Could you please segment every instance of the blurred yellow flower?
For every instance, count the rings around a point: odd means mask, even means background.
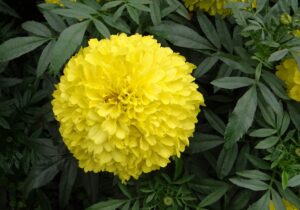
[[[283,202],[286,208],[286,210],[299,210],[299,209],[295,207],[295,206],[285,199],[283,199]],[[269,206],[269,210],[278,210],[280,209],[275,209],[275,206],[273,202],[271,201]]]
[[[298,29],[297,29],[293,31],[294,36],[296,37],[300,37],[300,30]]]
[[[80,52],[70,59],[64,70],[64,74],[61,78],[53,95],[53,111],[60,124],[60,132],[67,147],[79,161],[79,166],[87,172],[109,171],[119,176],[123,182],[133,177],[138,178],[142,172],[147,173],[165,166],[170,162],[169,158],[175,155],[179,157],[189,143],[189,137],[193,135],[197,116],[200,110],[199,106],[205,103],[202,95],[198,90],[191,73],[195,66],[187,62],[184,57],[174,52],[169,48],[163,47],[151,36],[131,35],[114,35],[109,39],[100,40],[94,39],[89,40],[89,46],[80,50]]]
[[[230,14],[230,10],[225,8],[226,4],[233,2],[250,2],[250,0],[184,0],[184,2],[187,8],[191,11],[195,10],[200,9],[208,13],[213,16],[218,14],[219,15],[226,16]],[[251,5],[254,7],[256,6],[255,2]]]
[[[300,72],[297,63],[294,59],[285,59],[281,64],[276,67],[277,69],[276,75],[282,80],[284,81],[287,88],[288,94],[290,98],[295,100],[296,101],[300,102]]]

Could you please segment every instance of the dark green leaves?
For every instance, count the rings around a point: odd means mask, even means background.
[[[27,53],[35,49],[45,43],[48,39],[46,38],[34,36],[31,36],[27,37],[21,37],[13,38],[7,41],[0,45],[0,62],[8,61],[18,57]]]
[[[56,74],[58,73],[60,69],[64,64],[70,57],[79,47],[81,45],[84,34],[89,23],[89,21],[85,21],[85,22],[75,24],[67,28],[61,33],[53,50],[53,56],[50,63],[50,68],[53,73]]]
[[[241,187],[249,189],[255,191],[262,191],[267,190],[269,186],[265,183],[262,181],[256,179],[252,179],[236,178],[231,178],[230,181],[234,184]]]
[[[219,37],[215,28],[208,18],[206,18],[208,17],[201,12],[198,12],[197,14],[197,18],[199,23],[202,30],[206,36],[214,46],[218,49],[222,48],[221,47],[221,45]]]
[[[257,104],[257,95],[256,88],[257,87],[253,86],[239,99],[229,119],[225,132],[225,148],[229,148],[244,135],[252,124],[256,110]]]
[[[223,77],[225,78],[216,79],[210,83],[217,87],[227,89],[235,89],[252,85],[254,84],[254,80],[246,77]]]
[[[165,39],[169,41],[173,44],[177,46],[194,49],[202,50],[213,49],[213,48],[207,40],[201,36],[196,32],[190,28],[183,25],[172,22],[167,22],[163,24],[162,24],[152,27],[149,28],[150,31],[160,37]]]
[[[110,201],[106,201],[100,202],[91,206],[85,210],[114,210],[123,205],[126,203],[126,200],[108,200]]]

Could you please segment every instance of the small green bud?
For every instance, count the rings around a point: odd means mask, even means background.
[[[165,197],[164,197],[163,201],[166,206],[171,206],[173,203],[173,199],[171,197],[167,196]]]
[[[284,25],[290,25],[292,22],[292,17],[287,13],[283,13],[280,17],[280,22]]]

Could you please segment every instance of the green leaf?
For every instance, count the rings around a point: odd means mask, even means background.
[[[269,210],[270,196],[270,191],[267,191],[260,199],[249,208],[247,209],[250,210]]]
[[[124,2],[121,0],[117,0],[115,1],[111,1],[104,4],[101,8],[101,10],[107,10],[118,6]]]
[[[201,36],[196,32],[190,28],[183,25],[172,22],[164,22],[166,23],[155,26],[149,28],[149,31],[152,33],[169,41],[173,44],[177,46],[182,47],[201,50],[213,49],[213,48],[207,40]]]
[[[60,15],[64,17],[67,17],[79,19],[91,19],[92,17],[91,15],[87,13],[80,10],[66,9],[58,8],[60,9],[55,9],[51,11],[54,13]]]
[[[281,209],[285,210],[285,206],[282,201],[282,199],[278,193],[273,189],[271,189],[272,201],[275,206],[275,209]]]
[[[238,153],[238,148],[237,144],[235,144],[229,149],[223,148],[218,158],[217,165],[217,172],[219,177],[222,178],[226,177],[230,172],[236,160]]]
[[[288,102],[287,105],[288,110],[289,114],[289,116],[290,116],[293,123],[299,131],[300,129],[300,104],[296,102]]]
[[[224,62],[224,63],[230,67],[235,70],[236,69],[244,73],[249,74],[255,74],[255,72],[256,70],[249,65],[248,62],[243,61],[240,57],[231,55],[230,54],[222,53],[218,53],[218,56],[220,60]]]
[[[10,129],[10,126],[7,120],[2,117],[0,117],[0,125],[1,127],[6,129]]]
[[[118,186],[119,188],[125,196],[129,198],[129,199],[132,198],[131,194],[127,187],[124,185],[120,183],[118,183]]]
[[[230,178],[229,180],[234,184],[241,187],[249,189],[253,191],[262,191],[267,190],[269,186],[265,183],[259,180],[248,179],[238,178]]]
[[[93,205],[87,208],[86,210],[115,210],[119,207],[123,205],[128,201],[125,200],[111,200],[107,201],[103,201]]]
[[[242,170],[244,171],[240,171],[236,172],[236,174],[242,177],[252,179],[266,181],[270,180],[272,178],[269,175],[258,170]]]
[[[197,13],[197,19],[201,29],[204,33],[206,36],[214,46],[218,49],[222,48],[221,47],[221,45],[220,40],[215,28],[211,22],[210,21],[205,14],[199,11]]]
[[[300,174],[298,175],[297,175],[291,178],[288,182],[288,186],[291,187],[295,187],[300,186]]]
[[[224,142],[223,138],[218,136],[206,134],[195,133],[193,138],[194,139],[190,140],[190,145],[188,149],[190,153],[198,153],[206,151],[216,147],[224,143]]]
[[[267,149],[272,147],[277,144],[278,140],[279,142],[279,137],[275,136],[270,136],[272,137],[269,137],[259,142],[255,147],[257,149]]]
[[[193,72],[194,77],[198,78],[202,76],[210,70],[218,61],[218,57],[216,56],[210,56],[212,57],[207,57],[199,64],[197,68],[194,72],[194,74]]]
[[[11,87],[19,84],[24,80],[17,78],[7,78],[3,77],[2,79],[0,76],[0,88],[1,88]]]
[[[64,165],[61,176],[59,184],[59,202],[61,207],[64,208],[68,203],[71,195],[72,189],[76,179],[78,170],[77,163],[72,159],[67,159],[67,160]]]
[[[228,52],[232,53],[233,51],[233,47],[234,45],[232,40],[230,31],[229,31],[225,21],[220,17],[216,17],[215,20],[217,33],[221,42],[221,43]]]
[[[67,26],[66,25],[62,19],[62,18],[57,15],[54,13],[47,11],[43,11],[43,15],[45,19],[46,19],[48,23],[52,28],[53,29],[58,32],[60,32],[64,30]]]
[[[140,208],[139,200],[136,200],[134,204],[131,209],[132,210],[139,210],[140,209],[139,206]]]
[[[11,16],[13,17],[20,18],[20,17],[17,13],[17,12],[4,2],[5,1],[0,0],[0,13],[6,14]]]
[[[39,59],[37,67],[37,71],[36,73],[37,77],[39,77],[46,71],[51,59],[52,54],[52,50],[53,50],[56,43],[54,40],[52,42],[51,40],[43,50]]]
[[[276,131],[278,130],[267,128],[260,128],[262,129],[257,129],[253,131],[249,134],[249,136],[256,137],[267,137],[272,135],[278,132]]]
[[[139,18],[140,14],[138,10],[135,8],[129,5],[126,5],[126,10],[127,8],[128,13],[131,18],[135,23],[139,24]]]
[[[268,62],[272,62],[280,60],[284,57],[285,57],[288,52],[289,52],[288,49],[283,49],[278,51],[277,51],[271,54],[269,58],[268,57]]]
[[[22,24],[22,28],[29,32],[39,36],[47,37],[51,37],[52,35],[51,31],[48,28],[48,27],[43,24],[39,22],[33,21],[28,21]]]
[[[246,207],[251,197],[251,191],[249,190],[244,189],[239,191],[238,191],[234,197],[232,199],[230,203],[230,207],[227,209],[236,210],[242,210],[246,209]]]
[[[60,161],[53,162],[49,164],[44,164],[35,166],[31,171],[25,181],[24,184],[25,190],[27,195],[32,189],[35,189],[45,185],[51,181],[56,175],[59,171],[59,168],[62,162],[62,160],[58,160]]]
[[[160,1],[158,0],[154,1],[151,1],[150,6],[150,13],[151,19],[154,25],[159,25],[161,22],[161,16],[160,5]]]
[[[253,85],[255,81],[252,79],[245,77],[224,77],[215,80],[211,82],[211,84],[217,87],[227,89],[235,89],[248,86]]]
[[[109,29],[100,21],[96,19],[93,19],[93,22],[96,28],[101,35],[106,38],[109,38],[111,34],[110,33]]]
[[[30,37],[18,37],[10,39],[6,41],[0,45],[0,62],[8,61],[18,57],[27,53],[35,49],[45,43],[45,42],[49,40],[47,38],[32,36],[28,36]]]
[[[230,148],[236,142],[246,133],[252,124],[256,110],[257,104],[257,95],[255,86],[249,89],[238,101],[234,109],[232,114],[229,119],[229,123],[227,125],[224,138],[225,138],[225,146],[226,148]],[[247,109],[244,108],[247,107]]]
[[[286,189],[288,185],[289,175],[286,171],[282,171],[281,176],[282,187],[284,191]]]
[[[224,134],[225,130],[225,123],[213,112],[208,109],[205,109],[204,112],[205,117],[211,126],[213,128],[219,133],[222,135]]]
[[[208,206],[216,202],[222,197],[226,194],[225,193],[230,189],[227,187],[221,187],[219,188],[213,192],[208,195],[203,199],[202,200],[198,206],[199,207],[203,207]]]
[[[270,165],[265,161],[253,155],[247,154],[246,155],[248,159],[252,164],[254,166],[260,169],[267,170],[268,170],[270,169]]]
[[[265,100],[273,110],[277,113],[281,112],[282,110],[280,105],[273,93],[271,92],[267,86],[262,83],[258,83],[258,86],[260,91],[262,95]]]
[[[113,16],[105,15],[101,15],[101,17],[105,23],[116,29],[126,33],[129,34],[130,34],[130,27],[126,24],[127,23],[121,20],[123,19],[120,19],[114,20],[114,17]]]
[[[72,55],[78,48],[81,44],[84,35],[87,27],[89,23],[89,21],[85,21],[85,22],[78,23],[71,26],[65,29],[60,35],[56,43],[52,52],[52,58],[50,62],[50,68],[53,73],[56,74],[58,73],[60,69],[64,64]]]

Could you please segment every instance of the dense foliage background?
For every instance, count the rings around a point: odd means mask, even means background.
[[[287,94],[283,82],[275,76],[276,66],[287,57],[295,59],[300,67],[300,38],[294,35],[295,31],[300,28],[300,13],[297,0],[276,1],[258,0],[255,9],[244,9],[247,4],[239,3],[229,4],[233,14],[228,17],[210,16],[200,11],[188,12],[183,2],[176,0],[119,0],[107,1],[83,0],[75,3],[62,0],[63,6],[38,2],[6,1],[0,0],[0,104],[0,133],[1,137],[0,158],[0,209],[26,209],[39,210],[62,209],[86,209],[90,210],[103,209],[161,209],[268,210],[271,199],[278,210],[284,210],[283,199],[287,200],[299,209],[300,205],[300,103],[290,99]],[[131,180],[125,185],[112,175],[104,172],[96,174],[83,172],[62,141],[58,129],[59,125],[54,119],[51,105],[52,93],[66,61],[82,46],[86,46],[88,39],[94,37],[101,39],[120,32],[135,34],[154,35],[162,44],[185,56],[188,60],[198,66],[193,74],[205,98],[206,106],[199,115],[199,119],[194,136],[190,141],[190,145],[180,159],[174,158],[166,168],[144,175],[138,180]]]

